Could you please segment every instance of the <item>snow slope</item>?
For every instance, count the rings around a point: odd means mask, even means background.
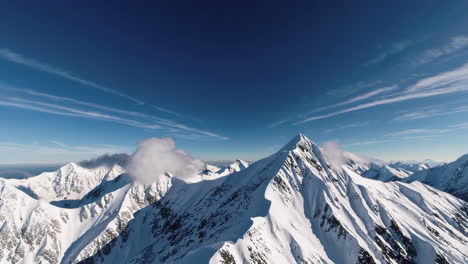
[[[413,263],[468,263],[468,205],[463,201],[422,183],[383,182],[365,178],[358,174],[360,166],[354,162],[344,164],[330,163],[322,149],[302,135],[298,135],[278,152],[247,167],[241,162],[231,168],[241,170],[225,175],[198,176],[194,181],[182,181],[168,173],[149,186],[135,183],[118,167],[101,167],[89,170],[70,164],[56,172],[43,174],[23,181],[13,180],[0,180],[0,263]],[[45,188],[52,188],[49,194]]]
[[[248,167],[249,167],[250,163],[239,159],[238,158],[235,162],[229,165],[222,168],[216,172],[218,174],[222,176],[225,176],[232,173],[241,171],[242,170]]]
[[[189,182],[195,183],[204,180],[211,180],[226,176],[235,172],[238,172],[246,168],[250,165],[250,163],[239,159],[238,159],[231,164],[220,168],[212,165],[206,164],[206,169],[202,171],[195,176],[187,180]]]
[[[368,169],[368,170],[362,172],[361,175],[367,178],[372,179],[378,180],[386,182],[394,181],[398,181],[409,176],[413,174],[413,172],[400,168],[395,168],[389,165],[387,165],[379,166],[373,163],[371,163]]]
[[[407,182],[418,181],[422,182],[449,193],[466,201],[468,201],[468,154],[466,154],[461,157],[455,161],[445,165],[429,169],[416,172],[415,174],[404,180]]]
[[[402,169],[414,173],[418,171],[430,169],[432,167],[427,163],[422,162],[416,163],[407,163],[397,162],[395,163],[391,163],[387,165],[395,169]]]
[[[416,172],[427,170],[431,168],[427,163],[408,163],[398,162],[379,165],[372,162],[366,166],[368,167],[361,170],[357,172],[366,178],[378,180],[386,182],[393,181],[399,181],[408,177]]]
[[[84,259],[83,263],[410,263],[466,263],[468,259],[468,207],[466,203],[450,195],[418,182],[412,183],[391,182],[387,183],[364,178],[347,165],[330,164],[320,148],[302,135],[298,135],[276,154],[254,163],[246,169],[217,179],[188,183],[172,178],[172,187],[160,200],[138,211],[126,227],[125,236],[118,236],[97,253]]]

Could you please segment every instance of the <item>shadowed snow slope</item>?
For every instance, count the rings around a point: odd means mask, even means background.
[[[468,154],[465,154],[454,162],[437,167],[426,170],[418,171],[413,175],[405,180],[406,182],[419,181],[425,183],[434,187],[440,190],[445,191],[466,201],[468,201]]]
[[[78,207],[63,208],[35,198],[16,187],[18,182],[0,181],[0,247],[0,262],[37,263],[279,263],[468,263],[468,205],[461,200],[421,183],[383,182],[365,178],[356,173],[354,167],[329,163],[321,148],[302,135],[298,135],[278,152],[243,169],[225,176],[203,177],[189,183],[166,174],[150,186],[132,183],[125,174],[104,181],[81,198]]]

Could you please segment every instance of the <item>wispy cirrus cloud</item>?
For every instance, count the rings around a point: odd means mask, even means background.
[[[0,83],[0,90],[13,91],[31,96],[33,99],[23,97],[3,95],[0,99],[0,106],[10,107],[40,112],[57,115],[78,117],[97,120],[107,121],[150,130],[159,130],[166,133],[184,133],[185,135],[192,134],[192,138],[201,138],[205,137],[221,140],[225,140],[229,138],[211,132],[195,128],[179,123],[170,120],[157,117],[143,113],[123,110],[81,101],[72,98],[62,97],[44,93],[2,85]]]
[[[31,162],[37,162],[41,163],[45,161],[49,162],[51,159],[58,162],[69,161],[75,159],[81,159],[85,157],[99,156],[104,154],[130,152],[131,150],[125,147],[113,145],[102,145],[80,146],[74,146],[63,143],[59,145],[51,141],[50,144],[32,143],[28,144],[9,142],[0,142],[0,152],[9,153],[14,156],[18,154],[21,155],[27,154],[38,159],[39,160],[31,160]],[[8,164],[12,162],[6,160],[2,160],[2,164]]]
[[[398,54],[402,52],[411,46],[413,42],[408,40],[404,40],[404,41],[397,42],[393,44],[386,50],[375,57],[366,62],[365,65],[369,65],[376,64],[382,62],[392,56]]]
[[[64,143],[59,141],[54,140],[50,140],[51,144],[52,142],[53,144],[64,148],[68,146]]]
[[[351,96],[351,95],[355,94],[364,90],[368,90],[371,88],[377,87],[378,86],[382,86],[383,82],[382,80],[371,80],[369,81],[360,81],[356,83],[335,89],[331,89],[327,94],[331,96],[342,98]]]
[[[457,130],[462,129],[468,129],[468,123],[461,123],[457,124],[451,125],[446,128],[432,128],[428,129],[426,128],[408,129],[400,131],[398,131],[386,134],[385,136],[393,137],[402,136],[411,136],[416,135],[420,136],[431,135],[443,134]]]
[[[24,56],[13,51],[8,49],[2,48],[0,51],[0,57],[11,62],[18,64],[40,71],[60,77],[74,82],[83,85],[97,89],[110,94],[128,99],[135,103],[140,105],[144,104],[142,101],[135,98],[126,94],[116,90],[96,83],[92,81],[87,80],[78,76],[73,73],[34,59],[24,57]]]
[[[442,56],[451,54],[459,51],[463,49],[468,47],[468,36],[456,36],[451,39],[450,42],[439,48],[435,48],[427,50],[421,55],[414,60],[413,63],[417,65],[420,64],[425,64],[430,62]]]
[[[392,142],[392,140],[366,140],[358,141],[360,140],[356,140],[352,141],[346,142],[342,145],[347,147],[354,146],[359,146],[370,145],[386,143]]]
[[[468,106],[463,106],[459,107],[449,108],[446,106],[436,106],[432,107],[428,107],[417,111],[407,112],[398,116],[394,118],[394,120],[399,121],[404,121],[420,119],[432,117],[437,116],[453,114],[457,113],[468,112]]]
[[[468,122],[464,122],[466,123],[461,123],[449,126],[452,128],[457,129],[464,129],[468,128]]]
[[[286,122],[289,120],[281,120],[279,121],[278,121],[270,125],[270,128],[273,128],[285,123]]]
[[[404,136],[411,135],[432,134],[438,134],[445,133],[453,130],[449,129],[409,129],[407,130],[399,131],[386,134],[386,136]]]
[[[405,101],[415,99],[435,96],[452,93],[464,92],[468,91],[468,63],[462,66],[453,70],[437,74],[431,77],[422,79],[400,92],[389,95],[382,99],[372,101],[351,107],[325,114],[313,116],[311,116],[301,121],[295,123],[296,125],[312,121],[326,118],[346,113],[377,106]]]
[[[371,122],[369,121],[365,121],[367,122],[360,122],[352,123],[336,127],[337,128],[328,129],[323,131],[322,133],[331,133],[339,130],[348,129],[346,128],[362,127],[367,125]]]
[[[396,85],[391,85],[393,86],[388,86],[376,89],[357,96],[350,98],[349,99],[342,102],[322,107],[313,110],[308,113],[318,112],[333,108],[350,104],[374,97],[375,96],[384,94],[397,89],[399,87]]]
[[[24,144],[8,142],[0,142],[0,151],[5,152],[21,152],[28,151],[38,153],[47,154],[45,155],[52,154],[56,155],[63,154],[78,154],[97,155],[101,155],[107,153],[116,153],[127,152],[130,150],[121,146],[109,145],[81,146],[70,146],[66,145],[62,146],[39,144],[40,143]]]

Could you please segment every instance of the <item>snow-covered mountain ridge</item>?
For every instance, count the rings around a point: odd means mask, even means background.
[[[96,185],[84,183],[88,192],[55,192],[50,200],[33,197],[15,181],[0,180],[0,247],[0,262],[14,263],[271,263],[466,263],[468,259],[468,205],[461,200],[421,183],[384,182],[363,178],[353,166],[330,163],[322,149],[302,135],[298,135],[278,152],[243,169],[223,176],[200,176],[197,180],[185,182],[167,174],[151,185],[136,184],[125,174],[110,176],[93,176],[102,180]],[[40,188],[32,183],[20,183],[35,192]],[[70,199],[79,200],[72,205],[63,202]],[[64,193],[70,198],[63,200]]]
[[[455,161],[441,166],[425,170],[418,171],[403,181],[408,182],[418,181],[422,182],[449,193],[463,200],[468,201],[468,154],[466,154],[461,157]]]
[[[373,163],[367,164],[358,168],[361,175],[367,178],[374,179],[386,182],[393,181],[397,181],[410,182],[419,181],[429,185],[435,188],[449,193],[468,202],[468,154],[465,154],[455,161],[441,166],[432,167],[426,163],[405,163],[399,162],[380,165]]]

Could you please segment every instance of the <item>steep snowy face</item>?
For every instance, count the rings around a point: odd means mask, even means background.
[[[466,263],[468,259],[468,205],[455,197],[420,183],[383,182],[367,179],[357,174],[354,168],[347,165],[330,163],[319,147],[302,135],[298,135],[276,154],[254,163],[246,169],[216,179],[189,183],[174,179],[170,188],[162,198],[136,212],[123,231],[94,254],[80,254],[79,260],[85,263],[226,263]]]
[[[419,181],[422,182],[449,193],[466,201],[468,201],[468,154],[466,154],[453,162],[445,165],[429,169],[416,172],[415,174],[405,180],[407,182]]]

